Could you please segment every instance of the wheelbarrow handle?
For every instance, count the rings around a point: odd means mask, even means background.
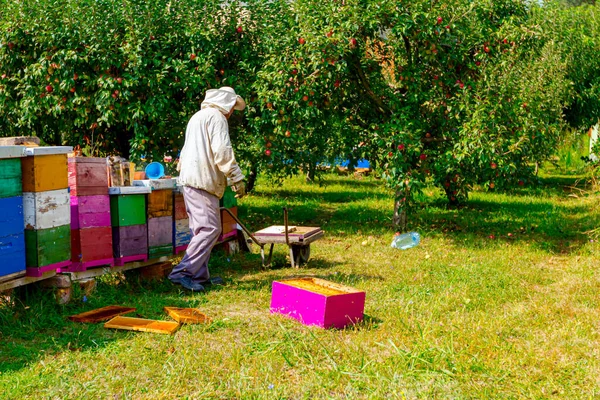
[[[289,248],[290,245],[289,241],[288,224],[288,209],[287,207],[283,207],[284,217],[284,223],[285,235],[286,243]]]
[[[237,217],[237,216],[232,213],[229,209],[224,207],[220,207],[220,210],[223,210],[227,212],[236,222],[242,229],[258,246],[262,248],[264,244],[258,241],[254,236],[245,226]]]

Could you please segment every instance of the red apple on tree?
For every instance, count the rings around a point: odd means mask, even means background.
[[[495,169],[497,168],[497,164],[493,162],[491,162],[490,165],[491,169]]]
[[[337,88],[339,87],[341,83],[340,80],[336,80],[334,83],[334,87]]]
[[[122,78],[120,77],[119,76],[116,80],[118,84],[121,84],[122,82]]]
[[[291,138],[291,133],[288,129],[285,133],[285,136],[289,138],[290,136]]]
[[[350,46],[351,48],[355,48],[357,45],[358,44],[356,39],[354,38],[352,38],[348,41],[350,42]]]
[[[237,33],[239,34],[243,33],[243,29],[242,26],[238,26],[236,30]]]
[[[394,154],[390,151],[388,154],[388,157],[392,157],[393,155]]]
[[[427,155],[425,154],[420,154],[419,159],[421,160],[425,160],[427,159]]]
[[[331,37],[333,35],[333,31],[331,29],[330,31],[326,33],[326,35],[327,37]]]
[[[300,37],[298,40],[299,44],[304,45],[306,41],[305,40],[303,37]]]
[[[397,146],[398,150],[403,151],[405,149],[405,145],[404,144],[400,144]]]
[[[53,92],[53,87],[51,85],[47,85],[45,88],[46,92],[51,93]]]
[[[442,23],[443,19],[442,17],[438,17],[437,19],[437,23],[440,24]]]
[[[271,150],[267,149],[267,151],[266,149],[264,153],[266,156],[270,156],[271,154]]]
[[[304,95],[302,98],[303,101],[308,101],[308,99],[309,99],[307,95]]]
[[[192,61],[196,59],[196,54],[192,53],[191,55],[190,53],[190,60],[192,60]]]

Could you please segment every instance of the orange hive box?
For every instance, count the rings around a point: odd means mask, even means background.
[[[137,309],[135,308],[118,306],[112,305],[89,311],[68,317],[70,321],[79,322],[84,322],[91,323],[109,320],[114,317],[120,315],[135,311]]]
[[[104,324],[105,329],[106,328],[122,329],[127,330],[140,331],[165,334],[173,334],[179,327],[179,323],[170,321],[163,321],[117,316]]]
[[[206,315],[198,310],[193,308],[185,308],[169,307],[165,307],[164,310],[175,320],[180,323],[196,324],[205,323],[210,323],[211,319]]]

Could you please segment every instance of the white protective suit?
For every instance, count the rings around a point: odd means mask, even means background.
[[[235,159],[229,136],[228,121],[224,114],[229,113],[236,105],[237,97],[232,88],[230,92],[222,89],[208,90],[200,110],[190,120],[187,126],[184,145],[182,149],[178,168],[180,172],[178,181],[181,185],[204,190],[222,199],[228,178],[233,184],[245,179]]]

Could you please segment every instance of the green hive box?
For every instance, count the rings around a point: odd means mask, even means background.
[[[111,225],[114,227],[140,225],[146,224],[146,195],[142,194],[140,195],[111,195],[110,199],[111,213]]]
[[[70,224],[57,227],[38,230],[25,230],[26,263],[27,267],[41,267],[66,261],[71,259],[71,233]]]
[[[173,254],[173,246],[171,243],[170,245],[156,246],[149,247],[148,252],[148,258],[150,259],[154,259],[159,258],[165,256],[172,256]]]
[[[0,171],[2,171],[0,175],[0,198],[6,198],[10,197],[21,196],[22,192],[22,183],[21,162],[20,158],[10,158],[8,159],[0,159]]]
[[[237,200],[235,197],[235,193],[228,185],[225,190],[224,194],[220,201],[220,207],[229,208],[231,208],[237,206]]]

